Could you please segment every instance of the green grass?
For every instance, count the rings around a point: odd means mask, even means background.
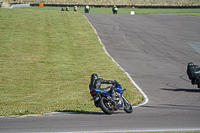
[[[185,8],[181,9],[169,9],[171,8],[167,9],[160,8],[156,9],[129,9],[128,12],[125,11],[127,10],[123,9],[123,12],[129,13],[130,13],[131,10],[135,11],[136,14],[166,14],[181,13],[200,13],[200,8],[193,8],[189,9]]]
[[[86,19],[82,14],[75,12],[61,12],[59,8],[47,8],[32,7],[28,8],[4,9],[0,8],[0,37],[1,35],[0,44],[0,116],[18,115],[44,113],[58,111],[71,111],[84,112],[101,111],[93,105],[93,101],[90,101],[91,97],[89,93],[89,89],[90,75],[95,72],[99,74],[99,76],[105,79],[116,80],[120,82],[124,88],[127,88],[125,95],[132,105],[136,104],[142,100],[142,97],[129,80],[124,73],[105,53],[96,35]]]
[[[135,8],[118,8],[118,14],[130,14],[131,11],[135,11],[136,14],[165,14],[182,13],[200,13],[200,8],[191,8],[187,9],[189,8],[178,9],[166,8],[167,9],[163,8],[159,8],[155,9],[147,8],[143,9]],[[90,12],[91,13],[110,14],[112,14],[112,8],[97,8],[91,7]],[[84,9],[83,7],[79,7],[78,9],[80,13],[84,13]],[[70,12],[74,10],[72,9],[74,8],[70,7]],[[55,10],[59,10],[57,8],[59,7],[54,7]],[[48,8],[50,7],[45,7]],[[61,7],[60,8],[61,10]]]

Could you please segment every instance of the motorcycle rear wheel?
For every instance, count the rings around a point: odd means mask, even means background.
[[[197,85],[199,89],[200,87],[200,79],[198,79],[198,84]]]
[[[114,109],[112,104],[110,100],[105,97],[101,97],[101,99],[99,101],[99,106],[105,114],[110,114],[114,113]]]
[[[131,105],[128,100],[124,97],[123,98],[124,104],[124,108],[125,112],[130,113],[132,113],[133,110]]]

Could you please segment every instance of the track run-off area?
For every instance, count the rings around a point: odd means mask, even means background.
[[[196,85],[192,85],[186,74],[187,64],[189,61],[200,66],[200,18],[195,16],[161,15],[123,15],[119,14],[115,15],[111,14],[94,14],[90,13],[85,15],[96,30],[107,51],[110,55],[131,77],[147,96],[149,100],[147,103],[134,109],[132,114],[128,114],[123,111],[119,111],[111,115],[106,115],[102,112],[90,113],[81,113],[77,114],[73,113],[61,113],[55,115],[53,114],[46,116],[19,118],[6,118],[0,119],[0,132],[99,132],[121,132],[168,131],[200,131],[200,89],[198,89]]]

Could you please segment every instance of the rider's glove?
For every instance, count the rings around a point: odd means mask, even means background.
[[[117,83],[117,81],[115,79],[112,83],[112,85],[116,87]]]

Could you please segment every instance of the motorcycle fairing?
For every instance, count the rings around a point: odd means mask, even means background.
[[[118,87],[117,85],[116,90],[117,91],[121,94],[123,94],[123,92],[121,84],[118,83]]]
[[[109,93],[103,90],[95,89],[93,89],[89,92],[91,92],[95,90],[97,92],[95,93],[100,93],[105,95],[109,95]]]

